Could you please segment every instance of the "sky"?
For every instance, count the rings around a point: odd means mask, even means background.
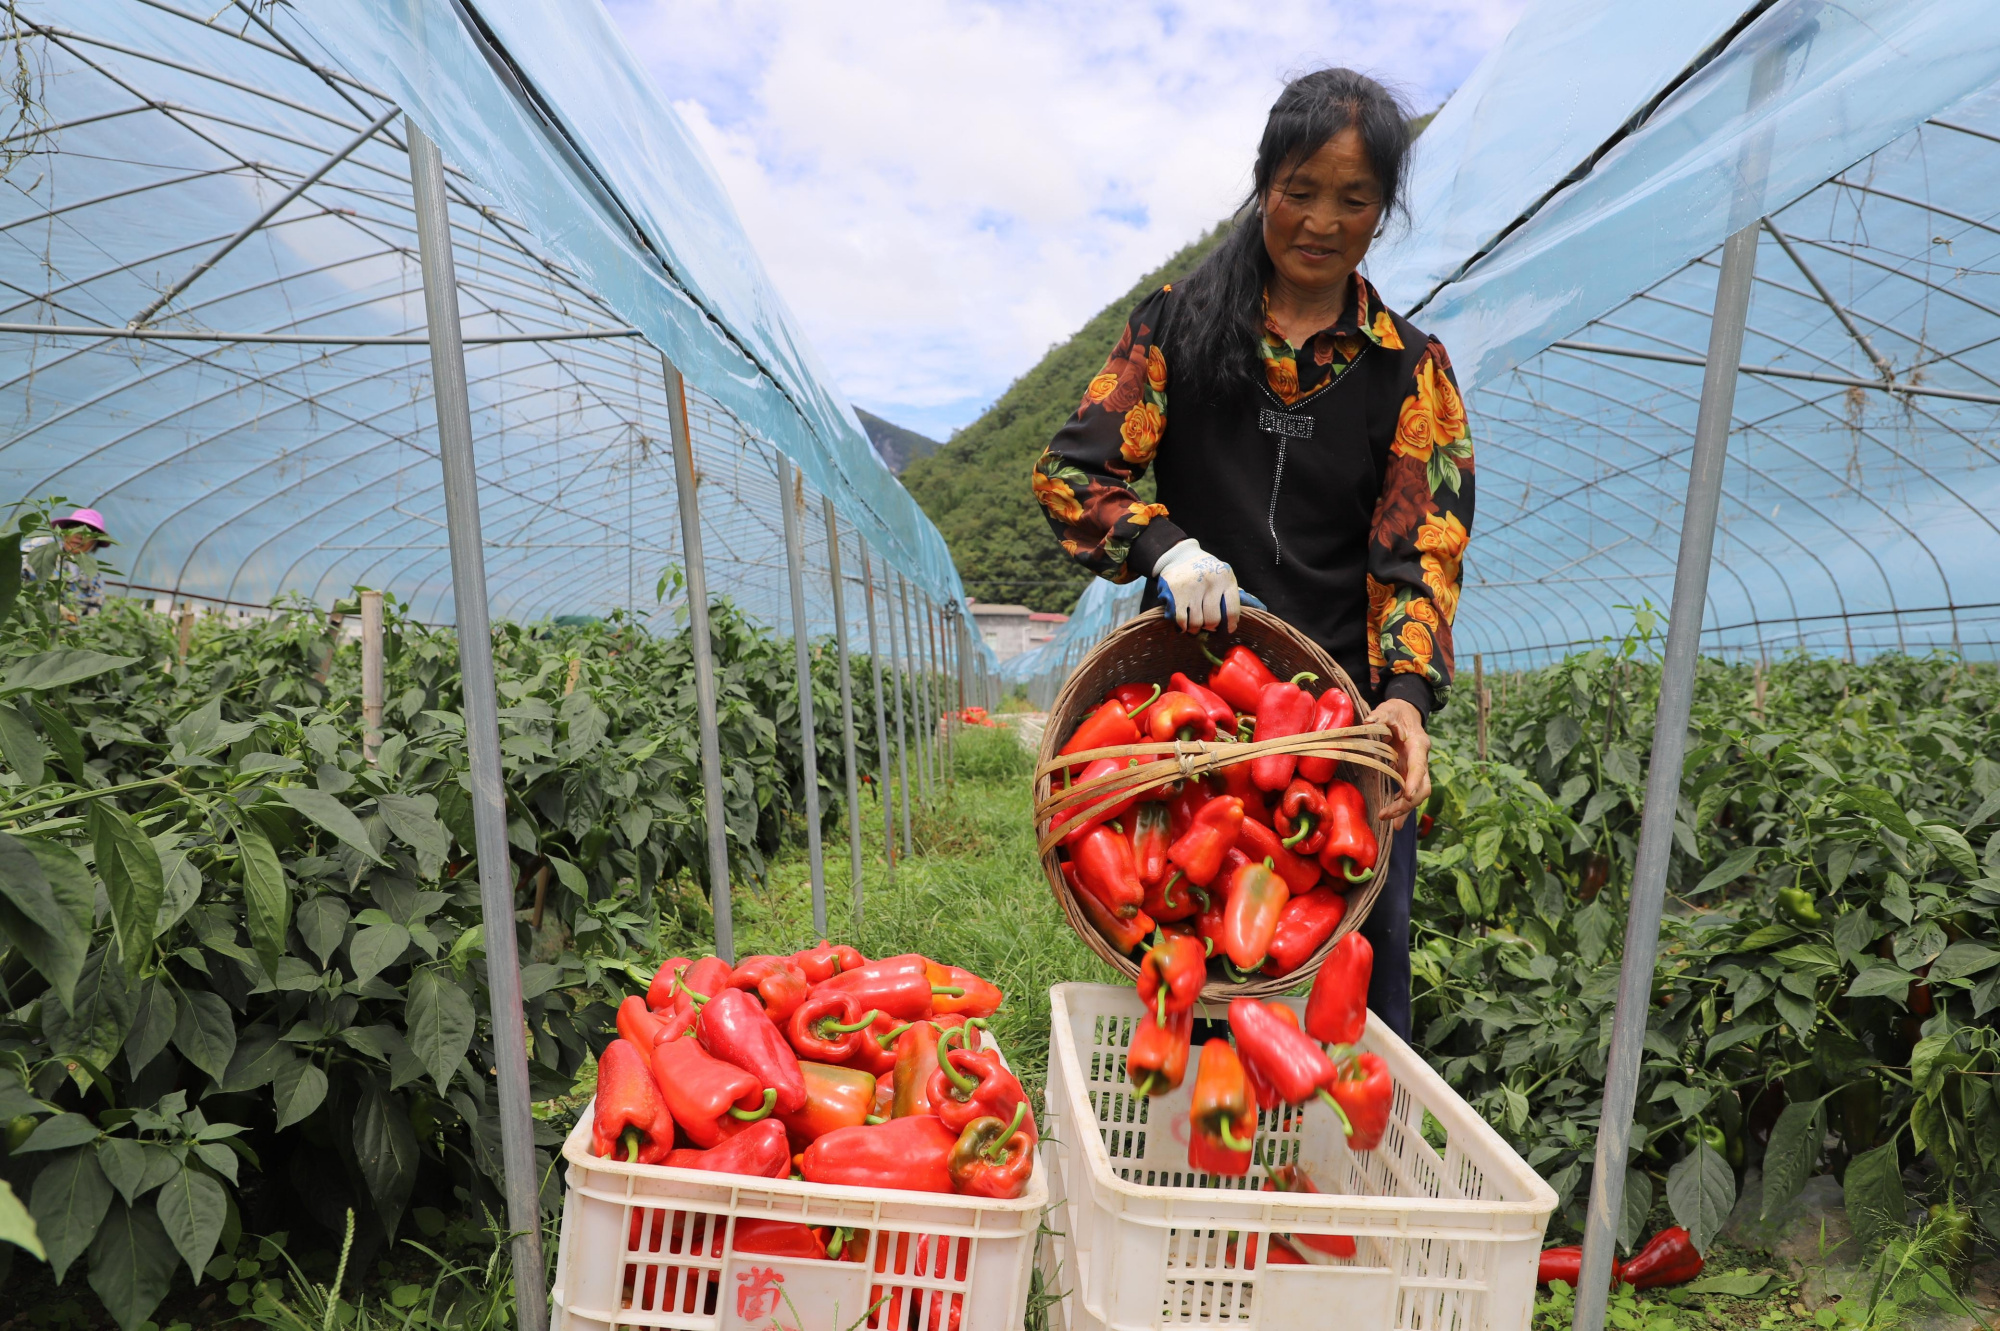
[[[1528,0],[1400,0],[1392,4],[1289,0],[1204,0],[1200,3],[942,3],[937,0],[606,0],[628,43],[710,156],[767,268],[840,388],[856,405],[940,440],[973,420],[1020,374],[1158,263],[1231,212],[1243,195],[1265,113],[1288,75],[1342,63],[1384,78],[1419,112],[1435,109],[1504,35]]]

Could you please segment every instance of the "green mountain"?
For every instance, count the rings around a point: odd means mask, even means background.
[[[1090,578],[1062,552],[1032,495],[1029,470],[1050,438],[1072,413],[1118,339],[1129,311],[1159,284],[1181,278],[1221,239],[1225,229],[1220,225],[1152,271],[1014,382],[991,408],[935,452],[909,464],[901,480],[940,529],[950,548],[970,597],[987,601],[1020,603],[1041,611],[1067,612]],[[1149,476],[1141,491],[1152,490]]]
[[[895,424],[857,407],[856,414],[876,451],[894,473],[901,475],[913,461],[936,452],[941,446],[939,442],[916,432]]]

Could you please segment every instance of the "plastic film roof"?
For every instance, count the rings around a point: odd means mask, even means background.
[[[1413,226],[1371,254],[1369,272],[1388,300],[1449,348],[1472,415],[1480,491],[1455,634],[1461,669],[1479,652],[1502,668],[1536,664],[1624,630],[1636,605],[1669,603],[1721,241],[1763,217],[1705,618],[1703,650],[1727,655],[1951,649],[1990,659],[2000,639],[2000,127],[2000,7],[1978,0],[1708,3],[1663,10],[1602,0],[1548,0],[1535,5],[1419,138],[1410,196]],[[1005,666],[1010,678],[1027,678],[1101,635],[1085,606],[1114,603],[1094,585],[1063,638]]]
[[[959,601],[959,581],[940,537],[880,461],[777,298],[712,171],[594,5],[486,0],[475,11],[443,0],[318,0],[311,6],[234,5],[198,12],[151,0],[21,0],[18,39],[34,73],[32,104],[9,108],[0,237],[1,494],[61,494],[104,510],[119,542],[112,556],[136,592],[260,605],[291,591],[326,603],[359,584],[390,590],[431,621],[453,614],[403,116],[420,123],[446,156],[493,613],[518,619],[625,608],[650,616],[661,569],[682,559],[661,351],[685,373],[711,586],[761,619],[790,628],[776,459],[787,455],[805,475],[808,602],[814,632],[832,628],[822,494],[840,511],[843,572],[856,579],[865,538],[879,588],[886,561],[942,604]],[[141,320],[150,338],[80,336],[23,327],[122,328]],[[859,584],[846,609],[865,646]]]

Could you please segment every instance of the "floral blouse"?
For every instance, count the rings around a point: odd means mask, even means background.
[[[1301,404],[1334,384],[1370,344],[1402,354],[1406,336],[1421,339],[1423,349],[1406,381],[1368,544],[1368,661],[1379,687],[1398,674],[1415,674],[1441,702],[1453,674],[1451,636],[1473,508],[1473,453],[1466,413],[1444,348],[1386,310],[1372,286],[1357,272],[1347,310],[1335,324],[1314,334],[1295,350],[1275,323],[1267,318],[1260,352],[1267,386],[1288,407]],[[1146,575],[1159,554],[1182,538],[1165,505],[1140,502],[1132,488],[1153,462],[1169,422],[1169,362],[1156,337],[1172,293],[1170,284],[1138,306],[1102,371],[1091,380],[1077,411],[1035,463],[1033,489],[1066,552],[1091,571],[1118,583]]]

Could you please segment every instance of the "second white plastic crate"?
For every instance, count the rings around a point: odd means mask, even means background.
[[[1043,1144],[1052,1207],[1042,1265],[1051,1288],[1068,1292],[1052,1317],[1058,1331],[1145,1331],[1168,1327],[1271,1331],[1338,1326],[1345,1331],[1525,1331],[1531,1322],[1538,1257],[1556,1198],[1549,1186],[1417,1055],[1371,1014],[1362,1047],[1383,1056],[1396,1083],[1391,1122],[1377,1150],[1350,1152],[1334,1112],[1319,1102],[1260,1114],[1256,1152],[1249,1175],[1234,1180],[1190,1171],[1186,1161],[1188,1107],[1199,1059],[1201,1031],[1181,1090],[1149,1101],[1132,1093],[1123,1057],[1142,1007],[1130,987],[1065,983],[1052,990],[1053,1024]],[[1352,1235],[1356,1256],[1312,1265],[1270,1265],[1269,1235],[1288,1233]],[[1323,1194],[1260,1192],[1266,1165],[1301,1163]],[[1221,1022],[1225,1008],[1203,1004],[1196,1016]]]

